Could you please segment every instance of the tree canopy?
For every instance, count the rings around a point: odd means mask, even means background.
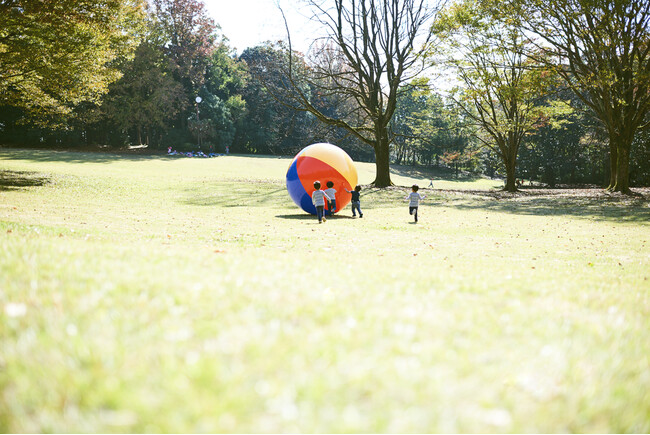
[[[289,28],[286,41],[268,41],[236,53],[201,0],[0,0],[0,144],[121,147],[142,143],[153,149],[189,151],[258,153],[291,156],[311,142],[332,142],[344,148],[354,159],[376,163],[375,186],[391,185],[391,164],[433,166],[460,176],[466,171],[504,179],[505,189],[514,191],[525,177],[532,183],[554,186],[570,183],[591,183],[629,194],[631,186],[650,184],[650,40],[648,33],[650,2],[627,0],[465,0],[444,3],[415,0],[306,0],[304,12],[311,11],[314,26],[320,27],[306,54],[293,49]]]
[[[471,122],[478,126],[476,138],[496,153],[502,161],[506,171],[506,191],[516,191],[516,163],[520,148],[526,136],[545,123],[551,122],[554,115],[566,108],[559,102],[553,104],[544,99],[556,88],[557,82],[554,72],[546,64],[526,55],[532,48],[532,43],[520,27],[476,1],[470,0],[451,6],[436,24],[437,33],[445,41],[449,51],[446,63],[451,66],[460,83],[452,94],[453,100]]]
[[[297,110],[308,111],[323,123],[344,129],[358,140],[374,148],[377,171],[373,184],[379,187],[391,186],[389,165],[390,159],[390,146],[395,138],[389,128],[396,106],[398,95],[401,85],[413,78],[422,70],[418,66],[431,35],[428,26],[437,9],[430,8],[425,0],[336,0],[331,4],[313,0],[308,3],[313,8],[315,21],[325,28],[328,36],[315,47],[308,77],[297,77],[291,63],[284,72],[287,77],[286,84],[289,92],[285,93],[290,106]],[[314,100],[314,96],[334,98],[347,107],[333,116],[320,110]],[[298,85],[298,81],[306,81],[315,92],[306,93]]]
[[[0,4],[0,104],[22,108],[35,120],[41,122],[53,121],[57,116],[70,114],[76,105],[84,101],[97,102],[108,90],[108,85],[118,79],[122,73],[120,67],[122,61],[131,58],[140,38],[145,6],[144,0],[98,0],[81,2],[74,0],[46,1],[25,0],[2,0]]]
[[[631,149],[636,133],[649,127],[650,99],[650,2],[646,0],[535,0],[531,1],[509,0],[508,5],[509,10],[519,17],[522,28],[537,35],[540,39],[538,50],[556,62],[557,70],[564,78],[568,86],[576,93],[602,124],[608,134],[610,149],[610,178],[609,189],[629,193],[629,162]]]

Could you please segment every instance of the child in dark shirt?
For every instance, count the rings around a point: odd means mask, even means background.
[[[363,217],[363,213],[361,212],[360,205],[360,196],[361,186],[357,185],[354,190],[355,191],[350,191],[346,189],[345,190],[346,192],[351,193],[352,197],[351,201],[352,211],[353,217],[356,217],[355,209],[359,213],[359,217],[362,218]]]

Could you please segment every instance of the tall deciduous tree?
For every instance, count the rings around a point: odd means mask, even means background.
[[[245,68],[245,63],[232,58],[230,47],[224,43],[217,45],[211,56],[204,84],[199,94],[203,99],[201,105],[200,122],[194,118],[191,124],[198,127],[205,122],[207,126],[205,133],[201,132],[201,137],[206,140],[207,149],[225,151],[226,147],[232,147],[237,125],[240,125],[246,113],[246,104],[241,95],[247,79],[247,72]]]
[[[138,42],[139,29],[144,15],[144,0],[90,0],[81,2],[76,0],[40,1],[30,0],[1,0],[0,5],[0,104],[22,108],[36,120],[44,123],[58,116],[70,114],[75,106],[84,101],[98,101],[108,90],[108,85],[120,77],[119,59],[131,56]]]
[[[392,184],[390,176],[390,145],[394,138],[389,126],[395,110],[400,86],[421,72],[422,52],[430,41],[429,22],[435,11],[427,6],[428,2],[424,0],[336,0],[329,2],[318,0],[308,0],[315,12],[314,17],[327,31],[326,43],[319,44],[314,53],[315,61],[310,63],[310,73],[311,93],[304,92],[296,83],[305,81],[296,79],[295,70],[285,71],[292,86],[291,103],[296,109],[310,112],[323,123],[345,129],[356,138],[374,148],[376,164],[375,186],[384,187]],[[338,112],[339,116],[330,116],[319,109],[313,100],[314,96],[335,96],[352,110]]]
[[[285,96],[286,86],[287,57],[288,51],[284,44],[275,45],[266,44],[261,46],[246,49],[239,58],[247,64],[251,75],[251,79],[243,92],[248,108],[244,121],[236,142],[237,147],[252,152],[258,152],[276,154],[292,154],[300,150],[305,144],[300,139],[305,139],[308,135],[306,131],[309,124],[306,114],[300,111],[286,110],[286,104],[290,104]],[[307,68],[302,57],[294,53],[294,70]],[[297,86],[301,86],[303,92],[307,92],[307,83],[293,83]],[[300,72],[299,76],[304,78],[304,73]]]
[[[437,24],[438,33],[448,41],[452,49],[448,62],[453,68],[462,84],[456,91],[454,99],[463,112],[481,129],[477,138],[499,156],[504,166],[506,174],[505,191],[516,192],[516,174],[517,156],[524,137],[538,127],[553,112],[552,107],[541,105],[543,97],[554,89],[554,76],[549,70],[542,68],[542,64],[531,61],[525,54],[529,41],[519,28],[489,13],[479,2],[470,0],[452,6]]]
[[[455,112],[446,106],[442,97],[432,92],[429,87],[430,79],[418,78],[405,86],[398,100],[397,108],[392,123],[392,128],[397,137],[395,141],[395,162],[400,163],[423,164],[432,165],[434,161],[439,164],[441,157],[446,153],[452,152],[460,154],[465,151],[468,136],[461,129],[462,114]]]
[[[159,131],[154,137],[160,136],[160,132],[166,129],[165,124],[187,106],[185,93],[180,83],[173,78],[168,65],[163,56],[161,46],[157,45],[155,38],[150,38],[139,46],[133,61],[126,64],[123,70],[123,77],[113,84],[101,107],[102,114],[111,124],[124,131],[134,130],[138,143],[152,144],[150,139],[154,131]]]
[[[164,49],[169,60],[176,78],[182,83],[187,92],[188,102],[193,103],[196,94],[204,82],[211,55],[214,51],[219,28],[211,17],[210,18],[203,2],[199,0],[153,0],[154,11],[160,27],[165,38]]]
[[[568,84],[601,121],[609,135],[611,176],[608,189],[629,194],[629,172],[630,152],[636,133],[650,126],[647,115],[650,111],[650,0],[509,0],[508,4],[518,12],[526,29],[537,34],[542,39],[538,47],[558,60],[558,70]]]

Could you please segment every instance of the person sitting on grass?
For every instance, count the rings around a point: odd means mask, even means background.
[[[418,193],[419,187],[418,185],[412,185],[412,191],[408,196],[407,194],[406,200],[409,200],[409,214],[414,216],[414,220],[417,224],[418,220],[418,211],[419,201],[424,200],[425,196]]]
[[[335,198],[336,191],[333,187],[334,185],[332,181],[327,181],[326,183],[327,189],[324,190],[325,194],[329,197],[331,201],[330,202],[329,210],[327,214],[329,216],[333,216],[333,215],[336,211],[336,196]]]
[[[356,217],[355,208],[358,212],[361,219],[363,217],[363,213],[361,212],[360,205],[360,194],[361,186],[357,185],[353,191],[350,191],[344,188],[344,189],[347,193],[351,193],[352,196],[351,201],[352,211],[353,217]]]
[[[316,190],[312,194],[312,202],[316,208],[319,224],[327,220],[324,216],[324,212],[325,200],[329,203],[332,202],[330,198],[324,191],[320,190],[322,184],[318,181],[314,181],[313,185]]]

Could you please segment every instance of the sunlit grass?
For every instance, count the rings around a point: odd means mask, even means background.
[[[650,209],[647,197],[635,199],[542,195],[495,196],[463,193],[453,189],[485,190],[498,183],[488,180],[434,180],[435,189],[426,189],[419,224],[411,223],[404,188],[362,190],[363,219],[352,219],[349,210],[321,225],[295,207],[285,192],[284,175],[291,159],[234,156],[201,160],[34,151],[0,150],[0,354],[0,429],[6,432],[650,432]],[[401,186],[429,184],[420,172],[399,167],[392,180]],[[369,184],[374,176],[374,166],[359,163],[360,184]]]

